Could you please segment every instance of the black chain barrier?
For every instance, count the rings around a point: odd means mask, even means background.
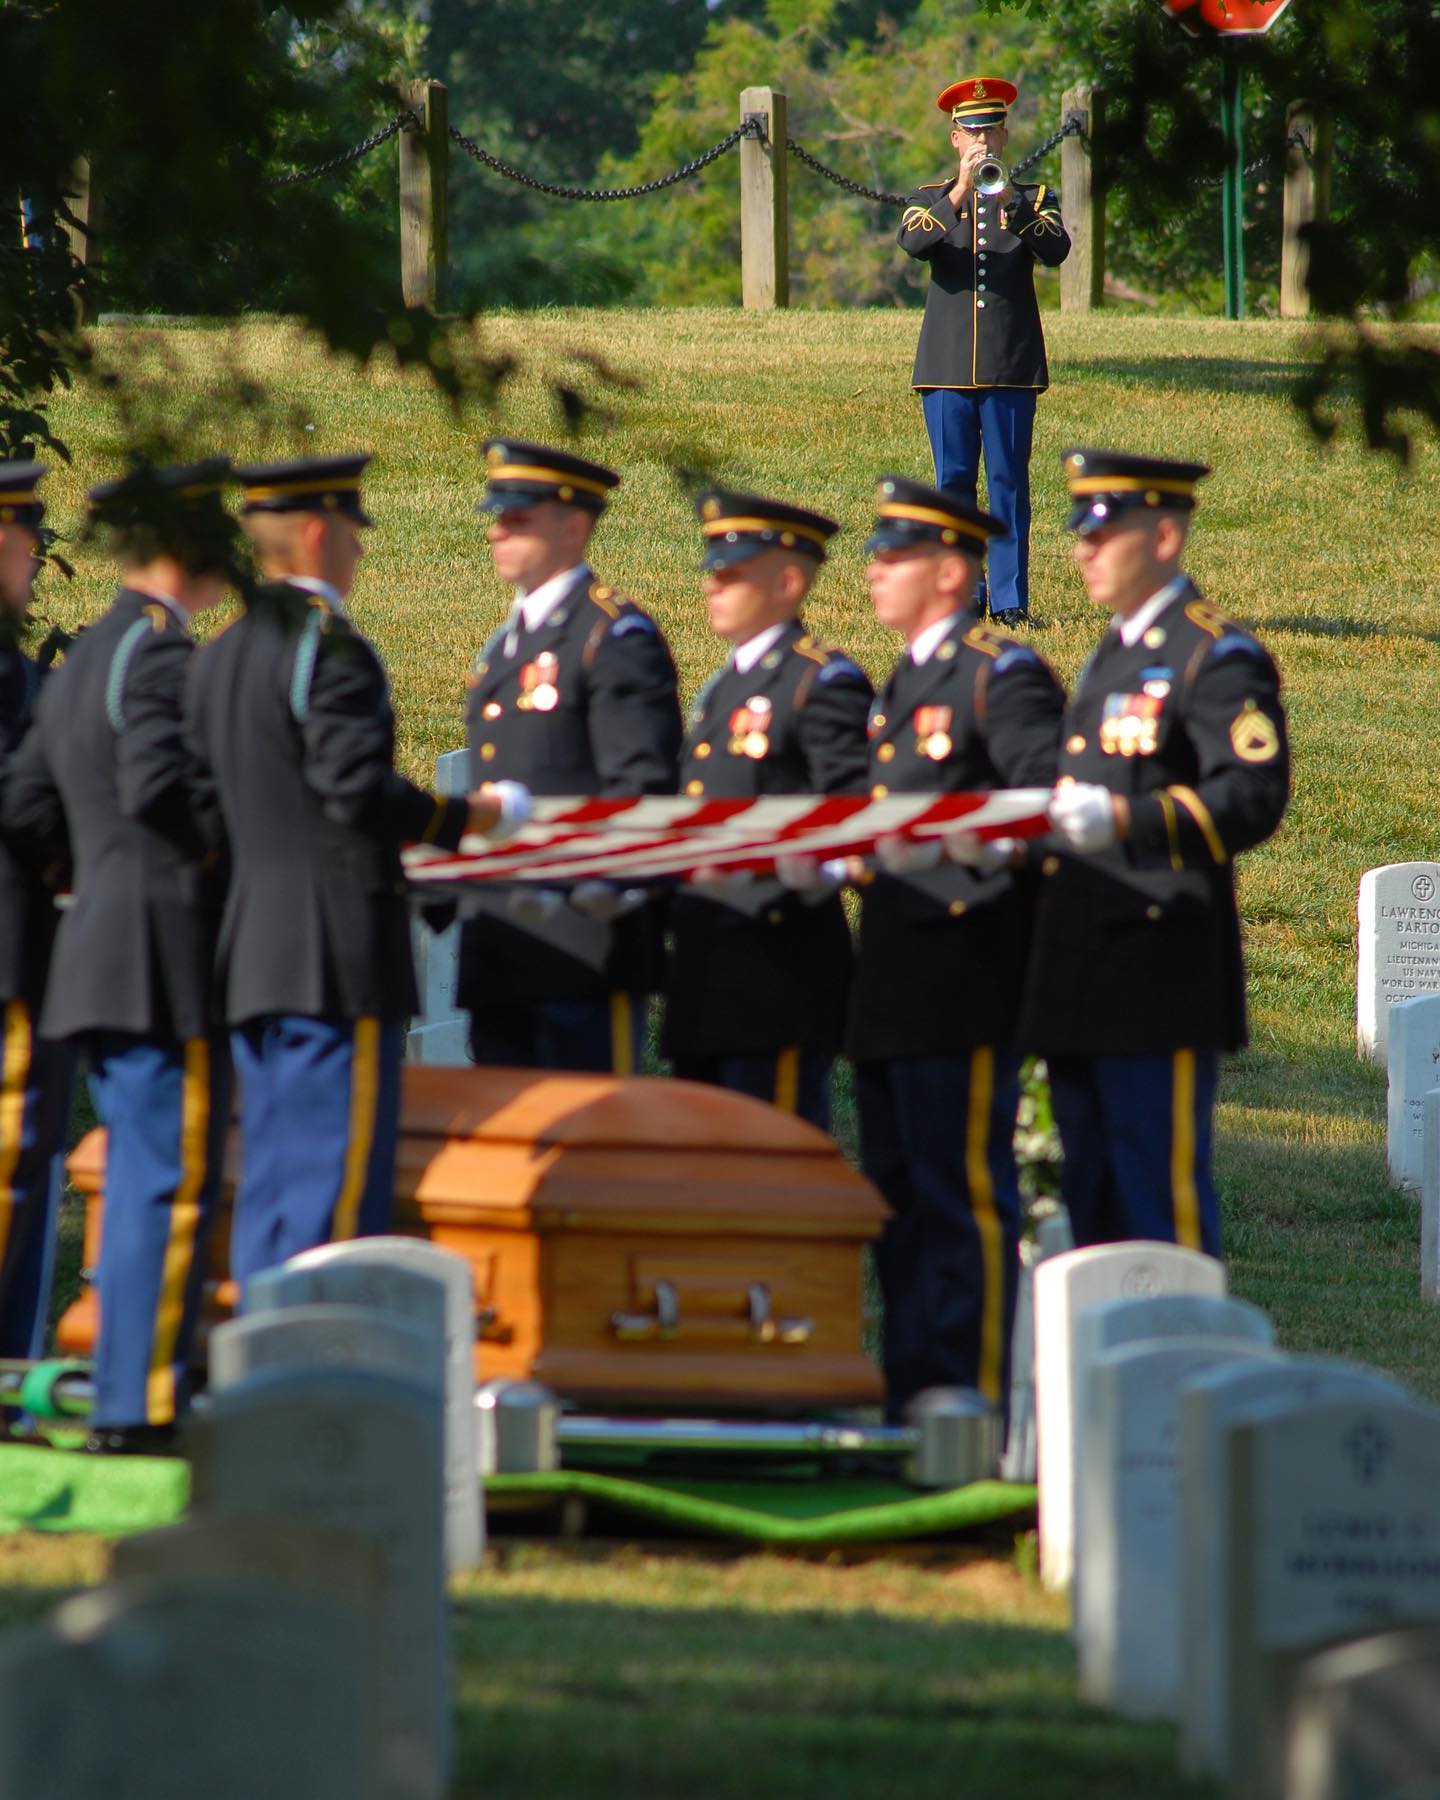
[[[478,162],[498,173],[529,188],[556,198],[584,202],[604,202],[625,200],[657,192],[694,175],[734,147],[744,137],[764,138],[764,129],[759,119],[751,116],[709,149],[671,173],[639,185],[614,189],[593,189],[556,184],[529,175],[489,153],[453,126],[449,128],[449,137]]]
[[[790,154],[823,177],[857,196],[888,205],[905,206],[909,196],[891,194],[870,188],[828,167],[791,137],[787,136],[786,147]],[[1028,155],[1009,169],[1012,177],[1023,174],[1068,136],[1086,136],[1080,115],[1072,113],[1060,128]]]
[[[317,178],[330,173],[360,158],[406,129],[420,129],[423,123],[413,110],[407,108],[384,126],[356,145],[325,161],[283,176],[270,183],[271,187],[280,188]]]
[[[1242,176],[1248,178],[1273,168],[1276,161],[1274,152],[1268,152],[1243,165]],[[1297,130],[1291,132],[1282,146],[1282,153],[1294,148],[1299,149],[1308,162],[1311,156],[1310,145],[1302,133]],[[1209,188],[1221,186],[1226,177],[1222,175],[1198,177],[1197,185]]]

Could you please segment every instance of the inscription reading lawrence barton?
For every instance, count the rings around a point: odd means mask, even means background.
[[[1440,993],[1440,864],[1423,861],[1381,866],[1366,873],[1360,883],[1357,970],[1357,1047],[1361,1056],[1385,1066],[1388,1042],[1387,1009],[1397,1001],[1423,994]]]

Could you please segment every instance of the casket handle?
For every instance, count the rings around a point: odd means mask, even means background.
[[[743,1307],[737,1316],[727,1317],[706,1316],[691,1318],[688,1329],[692,1337],[727,1337],[742,1333],[756,1343],[805,1344],[813,1334],[813,1320],[798,1317],[774,1318],[768,1286],[756,1281],[745,1286]],[[611,1317],[612,1331],[620,1342],[641,1342],[676,1338],[687,1328],[681,1319],[678,1283],[659,1277],[653,1281],[655,1308],[654,1312],[614,1312]]]

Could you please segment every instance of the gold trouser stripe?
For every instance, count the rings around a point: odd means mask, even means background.
[[[19,1158],[24,1128],[24,1110],[32,1053],[32,1031],[29,1010],[23,1000],[13,1000],[5,1005],[3,1043],[0,1065],[0,1262],[2,1266],[12,1226],[15,1203],[14,1177]]]
[[[631,998],[628,992],[620,991],[610,994],[610,1018],[613,1073],[619,1076],[629,1076],[634,1074],[633,1015]]]
[[[185,1041],[181,1099],[180,1140],[181,1177],[171,1204],[169,1231],[158,1296],[147,1383],[146,1417],[149,1424],[170,1424],[176,1416],[175,1355],[197,1243],[201,1192],[206,1178],[210,1116],[210,1044],[205,1038]]]
[[[349,1131],[343,1178],[332,1221],[332,1241],[344,1241],[356,1237],[359,1210],[368,1179],[378,1105],[380,1021],[375,1015],[356,1018],[353,1034]]]
[[[1004,1259],[1003,1233],[995,1202],[994,1187],[987,1154],[994,1085],[994,1048],[985,1045],[972,1052],[965,1150],[966,1172],[971,1208],[980,1235],[983,1276],[980,1355],[978,1384],[982,1392],[998,1405],[1001,1398],[1001,1373],[1003,1365]]]
[[[793,1115],[798,1112],[800,1057],[799,1046],[792,1046],[783,1049],[777,1053],[774,1105],[783,1112]]]
[[[1171,1183],[1176,1242],[1184,1248],[1201,1249],[1198,1196],[1195,1179],[1195,1051],[1181,1050],[1174,1053],[1172,1119]]]
[[[1223,866],[1228,860],[1226,849],[1210,810],[1196,793],[1187,786],[1173,784],[1167,791],[1189,811],[1200,829],[1210,852],[1216,863]]]

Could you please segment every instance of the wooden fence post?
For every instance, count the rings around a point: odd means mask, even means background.
[[[1065,90],[1061,102],[1062,124],[1075,114],[1081,118],[1085,136],[1067,136],[1061,143],[1062,218],[1073,246],[1060,268],[1061,310],[1087,313],[1102,304],[1104,281],[1104,179],[1096,174],[1096,152],[1102,121],[1103,93],[1092,83],[1080,82]]]
[[[93,181],[91,164],[88,158],[82,157],[75,160],[66,202],[75,222],[63,218],[57,221],[68,240],[72,255],[81,266],[81,277],[76,289],[76,323],[83,324],[85,313],[84,281],[93,264],[97,262],[99,249],[97,238],[100,209],[99,193]]]
[[[740,96],[741,122],[750,114],[764,114],[766,139],[741,138],[740,147],[742,294],[746,309],[765,309],[789,306],[788,234],[788,208],[787,103],[785,91],[767,87],[744,88]]]
[[[423,122],[423,131],[403,130],[399,133],[399,196],[402,298],[406,307],[424,307],[434,312],[444,307],[448,265],[447,189],[449,144],[447,91],[443,83],[422,78],[402,85],[403,100]]]
[[[1280,289],[1280,315],[1284,318],[1302,318],[1309,315],[1308,269],[1309,251],[1300,234],[1305,224],[1326,218],[1329,210],[1333,133],[1330,119],[1306,102],[1293,102],[1287,107],[1285,129],[1287,146],[1284,184]]]

